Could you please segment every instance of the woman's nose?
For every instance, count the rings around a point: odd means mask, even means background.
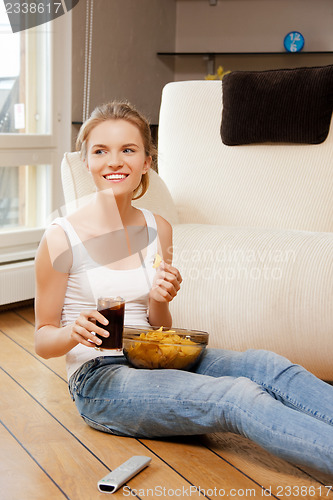
[[[108,160],[107,162],[109,167],[115,167],[122,166],[124,162],[122,157],[121,154],[117,153],[110,153],[108,156]]]

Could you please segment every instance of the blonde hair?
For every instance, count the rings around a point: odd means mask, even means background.
[[[99,124],[105,121],[121,119],[129,122],[136,126],[140,131],[144,146],[146,157],[152,156],[152,165],[155,165],[157,156],[155,147],[152,140],[151,132],[148,120],[141,114],[127,101],[114,101],[102,105],[95,108],[88,119],[84,122],[80,129],[76,142],[76,150],[80,152],[82,159],[86,160],[87,154],[87,140],[91,131]],[[133,200],[138,199],[146,193],[149,185],[149,177],[148,172],[143,174],[139,185],[133,193]]]

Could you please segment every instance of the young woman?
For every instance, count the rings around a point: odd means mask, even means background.
[[[301,367],[271,352],[260,350],[249,350],[243,353],[208,348],[199,363],[192,371],[135,369],[129,365],[123,355],[117,351],[98,349],[100,342],[95,333],[107,337],[107,331],[96,326],[96,321],[106,325],[104,318],[96,309],[97,297],[102,296],[122,296],[125,300],[125,325],[139,325],[147,328],[151,325],[172,326],[169,304],[178,293],[182,279],[178,270],[172,266],[172,229],[168,222],[146,210],[133,208],[131,200],[144,194],[148,185],[148,174],[154,155],[148,122],[129,104],[115,102],[96,108],[89,119],[82,126],[76,143],[96,186],[94,198],[70,216],[55,219],[45,233],[36,255],[36,325],[35,344],[37,354],[45,358],[66,355],[66,360],[70,391],[80,414],[89,425],[99,430],[124,436],[157,437],[229,431],[246,436],[271,452],[294,463],[312,466],[333,474],[333,387],[321,381]],[[164,258],[161,265],[154,270],[153,263],[157,252]]]

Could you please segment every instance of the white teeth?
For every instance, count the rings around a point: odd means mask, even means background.
[[[105,178],[108,180],[114,180],[123,179],[127,176],[124,174],[110,174],[105,176]]]

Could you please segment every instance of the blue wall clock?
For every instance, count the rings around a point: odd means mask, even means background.
[[[297,52],[301,51],[304,45],[304,39],[303,35],[299,32],[295,31],[292,31],[285,36],[284,41],[284,46],[287,52]]]

